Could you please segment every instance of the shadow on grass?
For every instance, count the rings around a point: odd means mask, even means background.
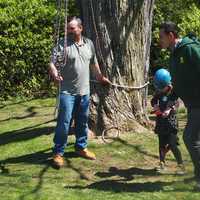
[[[0,160],[0,162],[2,166],[6,164],[22,163],[35,164],[43,164],[52,165],[52,148],[47,148],[49,149],[42,150],[34,153],[23,155],[16,157],[12,157],[4,160]],[[64,157],[67,159],[75,157],[77,157],[77,154],[76,156],[75,152],[68,152],[64,154]],[[74,143],[69,143],[68,146],[74,145]]]
[[[33,100],[33,98],[29,98],[31,99],[22,100],[17,102],[11,102],[6,104],[0,103],[0,109],[10,106],[17,105],[19,105],[23,103],[26,103]]]
[[[31,191],[27,193],[20,196],[19,199],[20,200],[26,200],[29,195],[33,195],[33,194],[35,195],[34,199],[36,200],[39,199],[40,195],[40,193],[39,193],[44,183],[44,176],[45,174],[48,170],[50,166],[48,165],[46,165],[40,172],[38,176],[38,180],[39,179],[37,184],[35,188]]]
[[[12,176],[12,172],[6,167],[7,164],[18,163],[38,164],[43,164],[45,165],[41,170],[37,177],[38,181],[36,187],[30,192],[24,194],[19,197],[20,200],[26,200],[29,195],[36,194],[35,199],[37,199],[39,198],[38,193],[42,187],[44,181],[43,178],[45,174],[48,170],[51,165],[51,161],[50,159],[52,154],[53,153],[49,152],[50,148],[49,149],[43,150],[35,153],[24,155],[17,157],[10,158],[3,160],[0,161],[1,165],[1,174],[3,175],[10,176],[8,177]],[[18,174],[17,176],[19,176]],[[28,168],[28,165],[27,166]]]
[[[0,122],[4,122],[7,121],[15,119],[13,120],[19,120],[33,117],[38,113],[33,110],[37,107],[32,106],[28,108],[27,107],[26,111],[23,112],[27,112],[30,113],[24,116],[14,116],[16,117],[10,116],[10,117],[6,119],[0,120]]]
[[[16,157],[12,157],[4,160],[1,160],[0,163],[4,164],[2,165],[9,164],[20,163],[37,164],[48,164],[49,166],[50,162],[50,159],[52,155],[51,148],[46,149],[41,151],[37,151],[39,152],[24,155]]]
[[[127,181],[134,179],[134,175],[152,176],[154,176],[158,175],[155,170],[156,169],[143,169],[134,167],[127,169],[119,169],[115,167],[110,167],[109,170],[109,172],[97,172],[95,175],[99,177],[105,177],[103,178],[107,177],[118,176],[125,178],[126,182]]]
[[[15,102],[5,103],[5,104],[1,102],[0,103],[0,109],[4,109],[3,108],[15,105],[19,105],[28,106],[26,105],[28,101],[29,102],[32,102],[30,101],[44,99],[46,100],[46,96],[44,96],[40,98],[30,98],[22,100]],[[50,106],[44,106],[47,107],[54,107],[54,105]]]
[[[51,148],[49,148],[44,150],[33,153],[20,156],[6,159],[4,160],[0,160],[0,163],[1,175],[7,176],[15,178],[19,176],[20,175],[14,175],[6,165],[11,164],[21,163],[34,164],[42,165],[45,167],[41,167],[41,169],[39,173],[35,178],[38,180],[36,185],[33,190],[29,191],[31,192],[24,193],[18,198],[21,200],[25,200],[30,196],[34,195],[34,199],[39,199],[40,195],[40,191],[44,184],[44,178],[45,174],[48,170],[50,168],[58,169],[53,165],[52,158],[52,153]],[[75,152],[70,151],[72,152],[66,152],[64,156],[66,163],[66,167],[71,169],[77,173],[78,175],[79,173],[80,179],[90,180],[89,179],[81,169],[75,167],[69,158],[78,157],[75,153]],[[75,144],[73,143],[69,143],[68,146],[73,145]]]
[[[109,191],[118,193],[119,192],[133,192],[137,193],[142,192],[152,192],[165,191],[165,190],[164,189],[165,186],[173,187],[172,185],[176,183],[176,181],[168,182],[158,181],[154,182],[136,183],[132,183],[122,182],[125,180],[104,180],[102,181],[96,182],[84,187],[85,186],[67,186],[64,188],[71,189],[93,189],[103,191]],[[173,189],[173,191],[178,191],[175,189]],[[166,191],[167,193],[168,192],[170,191]],[[180,191],[180,189],[177,190]],[[183,191],[185,191],[184,189]]]
[[[0,134],[0,145],[4,145],[10,143],[24,141],[37,137],[41,136],[42,135],[47,135],[51,134],[54,130],[54,128],[53,126],[47,127],[35,128],[42,125],[47,124],[54,121],[55,120],[51,120],[46,122],[45,122],[41,124],[38,124],[34,126],[25,128],[23,129],[11,131]]]
[[[23,113],[29,113],[23,116],[14,116],[14,115],[10,110],[10,114],[8,110],[7,113],[7,114],[9,117],[5,119],[0,120],[0,122],[5,122],[11,120],[19,120],[28,118],[32,118],[36,116],[36,115],[39,116],[49,116],[52,114],[43,114],[39,115],[39,112],[37,112],[34,110],[42,107],[32,106],[28,107],[25,111],[24,109]],[[52,106],[43,106],[42,108],[48,107],[48,108]],[[15,115],[17,115],[16,113]]]
[[[131,148],[133,148],[138,152],[145,155],[153,158],[158,159],[158,155],[152,154],[151,155],[150,151],[148,151],[144,150],[143,146],[141,145],[135,145],[131,144],[125,140],[124,140],[120,138],[117,138],[115,139],[117,143],[118,142],[122,144]]]

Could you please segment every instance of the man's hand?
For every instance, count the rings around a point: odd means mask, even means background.
[[[111,85],[111,84],[110,80],[101,74],[97,76],[96,77],[97,81],[98,81],[103,85]]]
[[[58,82],[63,81],[63,77],[57,74],[59,73],[55,72],[50,72],[51,77],[52,77],[54,82],[56,83],[60,83]]]
[[[58,82],[63,81],[63,77],[62,76],[58,74],[58,71],[53,63],[50,63],[49,73],[50,75],[53,79],[55,83],[60,83]]]
[[[55,76],[54,75],[53,79],[55,83],[59,83],[59,82],[63,81],[63,77],[59,75]]]

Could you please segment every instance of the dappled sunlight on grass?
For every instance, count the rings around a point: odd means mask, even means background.
[[[93,139],[89,139],[89,147],[97,156],[97,160],[93,161],[80,158],[74,152],[74,146],[75,138],[73,134],[69,136],[68,146],[64,155],[65,163],[64,167],[59,170],[54,168],[52,164],[52,142],[55,123],[52,113],[54,108],[55,99],[41,99],[25,102],[4,104],[0,109],[0,178],[0,187],[1,199],[10,200],[16,199],[23,200],[34,200],[81,199],[85,200],[94,199],[122,199],[129,199],[146,200],[151,199],[156,200],[160,199],[175,200],[189,199],[196,200],[200,198],[192,189],[194,182],[186,185],[183,180],[192,176],[192,168],[190,160],[180,137],[181,148],[188,173],[184,176],[177,176],[174,172],[176,163],[171,153],[167,157],[167,163],[169,171],[165,174],[160,175],[155,172],[154,168],[158,161],[158,146],[156,134],[149,133],[136,133],[132,132],[126,133],[121,132],[120,137],[114,139],[111,143],[107,144],[100,142],[101,138]],[[185,123],[185,114],[180,112],[179,116],[183,123]]]

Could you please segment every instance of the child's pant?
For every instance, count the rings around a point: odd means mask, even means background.
[[[171,150],[178,164],[182,164],[183,162],[181,153],[178,147],[178,138],[176,134],[172,133],[170,134],[165,135],[159,134],[158,133],[159,143],[159,149],[160,161],[165,161],[165,156],[168,151]]]

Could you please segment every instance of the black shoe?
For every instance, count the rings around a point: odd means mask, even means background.
[[[200,181],[197,181],[195,187],[194,185],[194,190],[200,192]]]
[[[196,180],[195,177],[188,177],[190,178],[185,178],[184,181],[184,183],[190,183]]]
[[[155,167],[156,172],[161,173],[165,171],[166,170],[165,163],[161,161],[158,165],[158,166]]]
[[[178,164],[176,168],[176,174],[179,175],[185,175],[186,173],[185,168],[183,164]]]

